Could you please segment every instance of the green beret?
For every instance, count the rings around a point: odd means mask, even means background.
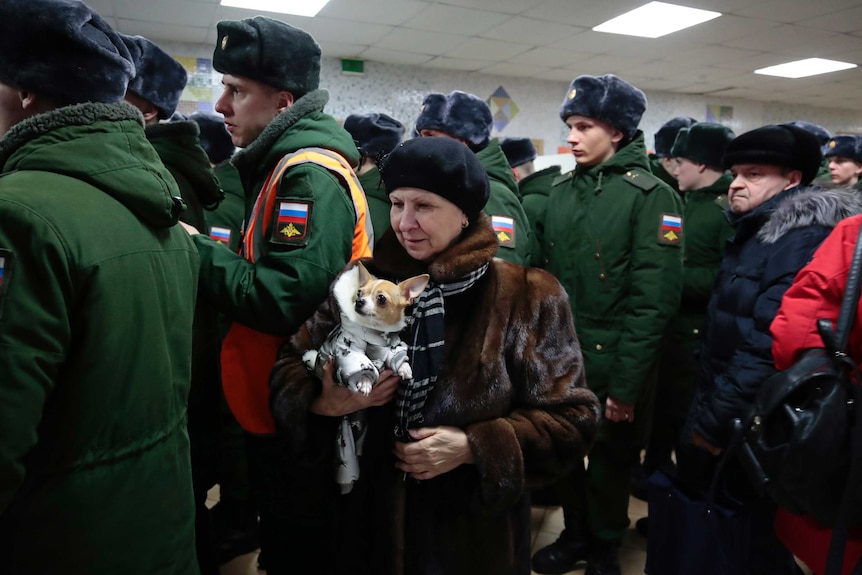
[[[722,124],[702,122],[695,124],[688,128],[683,128],[678,131],[677,136],[670,151],[670,156],[687,159],[698,164],[704,164],[711,167],[721,167],[724,153],[729,143],[734,139],[735,135],[732,130]]]

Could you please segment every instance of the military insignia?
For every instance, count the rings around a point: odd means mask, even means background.
[[[0,257],[0,289],[2,289],[3,284],[4,280],[5,270],[5,266],[6,258],[1,256]]]
[[[313,202],[297,201],[281,201],[277,204],[272,233],[271,241],[279,243],[293,245],[306,245],[310,234],[311,215]]]
[[[227,228],[212,226],[209,235],[212,239],[224,244],[229,244],[231,237],[231,230]]]
[[[830,149],[834,149],[835,148],[837,144],[835,140],[830,140],[829,144],[828,142],[828,146]]]
[[[226,49],[228,41],[228,35],[226,35],[222,38],[221,43],[221,49],[224,50]]]
[[[568,97],[569,101],[570,100],[574,99],[577,93],[577,89],[573,89],[569,92]]]
[[[513,218],[502,216],[492,216],[492,226],[500,245],[512,248],[516,246],[515,223]]]
[[[10,250],[0,249],[0,297],[7,293],[9,289],[13,266],[14,257]],[[2,310],[2,305],[0,305],[0,310]]]
[[[425,105],[424,104],[420,107],[420,112],[418,113],[422,114],[423,113],[425,109]]]
[[[682,217],[671,214],[662,214],[660,217],[660,224],[658,241],[660,244],[673,245],[679,245],[682,240],[683,231],[682,226]]]

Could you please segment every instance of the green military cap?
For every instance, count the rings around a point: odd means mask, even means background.
[[[721,124],[701,122],[679,131],[671,149],[671,156],[687,159],[693,162],[713,167],[721,167],[723,155],[728,144],[734,139],[735,135],[731,129]]]

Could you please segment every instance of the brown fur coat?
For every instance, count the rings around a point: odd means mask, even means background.
[[[574,330],[568,298],[560,284],[548,273],[494,259],[487,273],[467,292],[446,298],[445,356],[443,369],[424,407],[425,426],[452,425],[465,430],[476,462],[427,481],[402,480],[391,455],[393,419],[391,405],[368,410],[369,431],[362,460],[362,474],[341,521],[366,527],[337,537],[335,558],[351,557],[345,571],[384,574],[404,571],[408,574],[475,574],[529,573],[529,511],[524,497],[526,490],[560,477],[573,463],[582,459],[595,437],[600,409],[595,395],[585,387],[580,348]],[[316,460],[332,441],[336,422],[310,413],[309,406],[320,390],[320,382],[307,372],[300,358],[304,350],[320,347],[340,314],[332,296],[286,345],[271,378],[271,406],[280,431],[298,459]],[[381,239],[373,259],[363,262],[372,274],[396,280],[426,272],[436,281],[452,281],[492,260],[498,244],[486,215],[464,231],[462,239],[427,265],[408,257],[391,231]],[[395,504],[406,499],[405,512],[398,521]],[[396,551],[396,540],[406,545],[403,555]]]

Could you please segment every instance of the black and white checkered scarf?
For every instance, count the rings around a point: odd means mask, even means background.
[[[396,405],[396,420],[395,435],[398,440],[406,442],[413,441],[406,430],[419,427],[423,424],[422,412],[428,395],[433,388],[442,368],[444,353],[445,321],[444,298],[467,291],[485,274],[490,265],[486,263],[466,276],[449,283],[437,283],[432,281],[415,301],[408,345],[408,354],[414,378],[401,382],[397,392]]]

